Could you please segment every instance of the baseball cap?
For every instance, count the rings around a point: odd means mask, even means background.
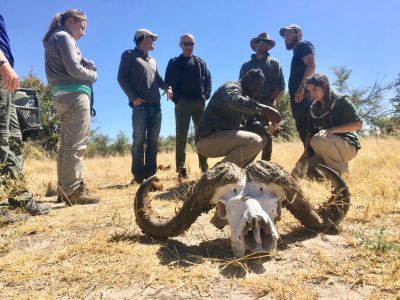
[[[153,33],[148,29],[145,29],[141,28],[143,29],[138,29],[135,33],[134,37],[134,41],[135,43],[137,39],[145,35],[153,36],[152,37],[155,42],[156,41],[158,37],[159,36]]]
[[[302,30],[300,26],[296,24],[292,24],[290,25],[286,26],[288,27],[281,28],[279,32],[280,36],[284,36],[286,31],[289,30],[293,30],[298,32],[302,32]]]

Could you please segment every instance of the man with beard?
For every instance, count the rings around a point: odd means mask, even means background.
[[[244,63],[241,68],[239,78],[241,78],[248,70],[260,68],[264,74],[265,80],[259,96],[260,103],[276,108],[276,100],[281,93],[285,88],[284,78],[282,68],[278,60],[271,57],[268,51],[275,46],[275,41],[271,39],[268,34],[268,33],[264,32],[250,40],[250,45],[252,50],[256,52],[256,53],[252,55],[250,60]],[[267,134],[267,142],[262,152],[261,160],[270,161],[272,152],[272,136]],[[264,125],[268,125],[269,120],[264,118],[259,118],[259,121]]]
[[[314,46],[310,42],[302,40],[302,30],[297,24],[293,24],[280,29],[279,33],[282,37],[284,39],[287,50],[293,50],[293,57],[291,63],[291,68],[289,80],[289,92],[291,103],[292,114],[295,120],[298,133],[303,143],[304,143],[306,135],[307,118],[310,106],[313,101],[309,93],[306,89],[306,80],[314,75],[316,67],[316,60]]]
[[[154,34],[147,29],[138,29],[134,36],[134,42],[136,46],[133,50],[127,50],[122,54],[118,74],[118,81],[121,87],[129,99],[129,105],[132,109],[132,127],[133,131],[132,156],[132,162],[131,171],[133,175],[132,183],[142,184],[143,180],[152,176],[157,172],[157,163],[158,141],[161,125],[162,118],[160,101],[161,97],[159,89],[163,89],[169,99],[173,98],[172,88],[165,83],[159,74],[155,59],[149,55],[150,51],[154,50],[156,40],[158,39],[158,35]],[[151,189],[161,189],[161,185],[155,183]]]
[[[240,81],[236,82],[231,81],[226,83],[218,89],[211,98],[203,114],[196,133],[196,146],[199,153],[207,157],[226,157],[221,161],[228,162],[232,162],[243,168],[253,161],[264,146],[267,138],[267,134],[264,126],[254,118],[254,115],[258,115],[268,119],[277,124],[281,119],[279,112],[275,109],[260,103],[257,100],[264,83],[264,77],[263,72],[259,69],[253,69],[244,74]]]

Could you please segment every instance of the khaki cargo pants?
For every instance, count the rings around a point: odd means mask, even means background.
[[[57,158],[57,166],[58,188],[62,190],[61,194],[69,196],[76,189],[80,186],[83,181],[83,154],[87,147],[90,125],[90,96],[83,93],[74,92],[61,95],[54,97],[54,106],[61,120],[60,139],[60,143]]]
[[[357,152],[355,147],[347,142],[347,141],[338,135],[332,134],[333,135],[324,136],[314,135],[311,139],[310,144],[316,154],[322,158],[328,167],[332,168],[340,174],[348,171],[348,162],[355,157]]]
[[[232,162],[236,164],[240,167],[245,167],[255,159],[258,154],[263,148],[266,142],[266,138],[264,139],[259,135],[251,132],[240,130],[218,130],[210,135],[201,139],[196,143],[196,147],[199,153],[207,157],[220,157],[225,156],[222,162]]]

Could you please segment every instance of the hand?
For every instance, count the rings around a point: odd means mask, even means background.
[[[165,89],[163,95],[165,94],[167,95],[167,99],[169,99],[169,100],[173,98],[173,92],[171,87],[167,87],[169,88]]]
[[[19,86],[19,78],[17,74],[13,69],[9,63],[9,62],[4,63],[0,68],[0,74],[2,78],[3,84],[3,89],[4,87],[7,91],[12,92],[16,90]]]
[[[134,100],[132,102],[134,106],[139,106],[144,103],[145,103],[147,102],[143,99],[139,97]]]
[[[268,126],[265,126],[265,129],[268,134],[272,136],[276,136],[281,132],[283,131],[283,126],[286,121],[284,120],[283,120],[278,123],[267,122],[269,123]]]
[[[279,123],[281,120],[282,119],[280,113],[275,109],[271,107],[267,106],[265,106],[263,112],[264,117],[266,118],[273,123]]]
[[[303,101],[305,89],[304,87],[299,87],[296,92],[295,95],[295,102],[297,103],[301,103]]]
[[[88,69],[93,71],[97,71],[97,69],[93,61],[85,59],[84,60],[83,57],[81,62],[84,67]]]
[[[332,134],[333,132],[332,133],[330,129],[322,129],[316,134],[319,136],[327,136]]]

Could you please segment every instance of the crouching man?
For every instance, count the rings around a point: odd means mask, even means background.
[[[210,100],[200,121],[196,135],[196,147],[199,153],[207,157],[220,157],[224,156],[223,162],[232,162],[243,168],[253,161],[257,155],[263,148],[267,140],[267,133],[264,126],[255,119],[254,115],[262,115],[269,119],[272,123],[279,123],[281,119],[279,112],[275,109],[260,103],[255,100],[258,97],[265,80],[263,73],[260,69],[252,69],[245,73],[239,82],[235,82],[231,81],[226,83],[215,92]]]

